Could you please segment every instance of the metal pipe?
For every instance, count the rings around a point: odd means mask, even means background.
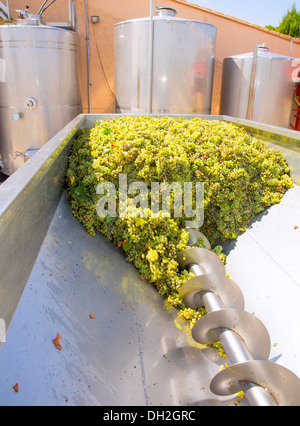
[[[227,328],[217,328],[215,332],[223,347],[226,354],[232,365],[237,363],[254,360],[254,358],[241,337],[233,331]],[[276,406],[278,405],[274,398],[270,394],[269,392],[260,386],[252,383],[240,382],[241,388],[247,400],[250,405],[265,406]],[[200,293],[203,304],[208,312],[212,312],[224,309],[226,308],[221,299],[214,293],[210,291],[202,291]],[[204,274],[205,272],[204,268],[197,264],[193,264],[188,268],[195,276]]]
[[[222,302],[218,296],[212,292],[210,291],[202,291],[204,292],[200,292],[201,298],[208,312],[213,312],[215,311],[224,309],[224,306]]]
[[[300,37],[293,37],[295,38],[291,39],[290,44],[290,49],[289,56],[292,57],[292,53],[293,43],[294,40],[299,40],[300,38]]]
[[[258,49],[259,45],[255,45],[253,55],[252,67],[251,74],[250,84],[248,101],[248,105],[247,110],[246,119],[251,120],[252,120],[253,112],[253,108],[255,91],[255,87],[256,73],[257,67]]]
[[[73,0],[72,3],[72,26],[77,34],[78,31],[77,18],[76,11],[76,7],[75,0]]]
[[[150,0],[150,11],[149,32],[149,47],[148,68],[148,114],[151,114],[152,110],[152,101],[153,79],[153,49],[154,27],[153,14],[154,4],[154,0]]]
[[[86,30],[87,50],[87,64],[88,84],[88,112],[90,115],[91,111],[91,100],[90,85],[91,87],[90,78],[90,61],[89,42],[89,28],[88,9],[88,4],[87,0],[85,0],[85,4],[86,20]]]
[[[9,0],[7,0],[6,3],[6,10],[5,9],[4,14],[6,11],[7,16],[8,19],[12,18],[10,16],[9,4]]]
[[[69,17],[69,24],[71,28],[72,24],[72,20],[73,22],[72,15],[72,5],[71,0],[68,0]]]
[[[197,264],[194,264],[189,267],[191,273],[192,272],[195,276],[199,275],[203,275],[202,274],[206,273],[206,271],[202,266]]]

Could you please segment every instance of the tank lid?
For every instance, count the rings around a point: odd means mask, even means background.
[[[267,52],[269,51],[269,47],[264,43],[262,45],[258,45],[257,47],[259,51],[263,52]]]
[[[40,15],[36,14],[28,14],[27,17],[20,19],[16,19],[17,24],[20,25],[37,25],[42,24],[42,18]]]
[[[157,16],[169,16],[174,17],[177,13],[177,11],[175,9],[167,7],[161,6],[156,6],[156,12]]]

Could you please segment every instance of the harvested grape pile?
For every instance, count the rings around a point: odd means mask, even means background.
[[[189,235],[184,228],[186,219],[183,206],[182,217],[166,217],[162,214],[155,214],[137,209],[140,215],[124,217],[114,216],[99,217],[97,213],[97,204],[101,197],[97,191],[97,185],[102,182],[112,182],[118,189],[120,173],[126,175],[128,185],[136,181],[145,183],[151,192],[151,182],[204,182],[204,223],[200,230],[207,237],[216,253],[225,261],[222,252],[221,242],[236,238],[239,233],[245,231],[251,219],[267,207],[279,202],[286,191],[293,186],[288,174],[289,170],[280,152],[269,148],[261,141],[250,136],[243,128],[231,123],[198,119],[186,120],[177,118],[163,117],[154,118],[142,116],[138,117],[125,116],[117,119],[96,122],[94,129],[82,130],[74,143],[69,160],[67,179],[73,214],[92,236],[98,231],[124,250],[127,260],[135,265],[144,279],[155,285],[161,295],[165,296],[168,302],[179,309],[179,314],[193,324],[203,313],[201,309],[197,310],[186,308],[178,297],[178,292],[183,283],[192,275],[185,271],[179,271],[175,254],[187,248]],[[132,206],[130,202],[134,196],[128,196],[126,211],[130,213]],[[203,241],[198,241],[197,246],[203,246]],[[116,210],[120,200],[116,199]]]

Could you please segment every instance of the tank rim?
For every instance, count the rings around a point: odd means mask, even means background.
[[[164,16],[154,16],[153,19],[155,21],[163,21],[163,20],[171,22],[185,23],[189,22],[192,23],[203,24],[207,26],[211,27],[217,30],[217,28],[215,25],[202,21],[174,17]],[[115,28],[122,25],[139,22],[146,22],[150,20],[150,19],[151,18],[148,17],[144,18],[139,18],[123,21],[118,23],[114,25],[114,29]]]
[[[73,31],[69,29],[51,26],[49,25],[40,24],[42,25],[19,24],[15,25],[7,24],[2,24],[4,25],[0,25],[0,31],[4,28],[13,28],[14,30],[17,28],[34,28],[39,30],[42,29],[49,29],[54,30],[67,32],[79,35],[77,31]]]

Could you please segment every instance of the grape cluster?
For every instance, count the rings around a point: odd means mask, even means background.
[[[98,231],[124,250],[127,260],[135,265],[142,277],[154,285],[169,304],[178,308],[180,315],[192,324],[205,312],[202,308],[196,310],[185,307],[178,295],[179,288],[193,275],[187,271],[181,271],[176,260],[177,253],[188,247],[188,233],[184,229],[186,218],[183,205],[181,217],[175,217],[171,208],[170,218],[140,206],[135,211],[135,216],[131,215],[133,195],[128,194],[125,217],[98,217],[96,207],[100,197],[97,193],[97,185],[102,182],[112,182],[118,190],[120,174],[126,174],[128,186],[133,182],[142,182],[147,184],[150,204],[151,182],[180,182],[204,182],[204,223],[201,230],[214,246],[213,250],[226,264],[226,258],[222,251],[221,242],[236,238],[239,233],[245,231],[250,220],[267,207],[279,202],[286,191],[293,186],[287,165],[280,152],[269,148],[261,141],[250,136],[243,127],[231,123],[197,118],[188,120],[163,116],[155,118],[144,116],[134,117],[125,116],[116,119],[96,121],[94,128],[80,131],[73,145],[66,174],[73,214],[92,236]],[[203,242],[199,241],[196,246],[203,246]],[[116,209],[120,201],[116,198]]]

